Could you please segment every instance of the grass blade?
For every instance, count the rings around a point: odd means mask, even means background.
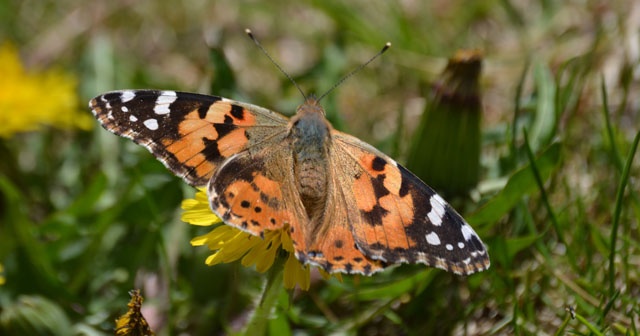
[[[531,170],[540,191],[543,204],[547,210],[552,224],[560,242],[566,246],[567,245],[561,230],[560,229],[555,213],[549,202],[549,200],[544,186],[544,182],[537,167],[535,158],[531,147],[528,138],[528,134],[526,129],[523,129],[525,144],[526,153],[530,162]]]
[[[615,259],[616,249],[617,233],[620,220],[620,216],[622,211],[622,205],[625,188],[628,183],[631,166],[640,140],[640,130],[635,137],[631,148],[624,167],[617,192],[612,226],[609,259],[609,296],[612,297],[615,293]]]
[[[621,172],[623,165],[622,160],[619,149],[617,147],[610,118],[610,112],[608,102],[607,91],[606,84],[604,78],[601,78],[601,89],[603,109],[602,110],[604,115],[607,137],[610,143],[613,159],[617,169]]]

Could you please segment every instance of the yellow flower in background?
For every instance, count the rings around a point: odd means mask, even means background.
[[[278,253],[286,252],[288,256],[284,266],[284,287],[290,289],[297,285],[304,290],[308,290],[310,286],[310,269],[308,265],[303,265],[295,258],[293,245],[287,228],[274,231],[265,231],[264,239],[250,234],[228,225],[217,225],[212,231],[204,235],[192,239],[191,244],[195,246],[205,245],[215,252],[207,258],[206,263],[211,266],[221,263],[229,263],[241,259],[241,264],[246,267],[255,265],[258,272],[264,273],[272,266]],[[222,224],[222,220],[215,215],[210,209],[205,189],[200,189],[196,194],[194,199],[187,199],[182,202],[182,209],[186,211],[182,215],[182,220],[194,225],[206,226]],[[322,276],[328,279],[329,275],[321,271]]]
[[[93,127],[93,120],[90,115],[79,108],[78,101],[76,94],[77,81],[75,77],[60,70],[52,69],[41,71],[28,71],[23,67],[16,48],[9,44],[2,44],[0,48],[0,137],[9,137],[16,133],[36,130],[45,125],[63,128],[77,128],[89,130]]]
[[[0,264],[0,286],[4,284],[5,283],[4,272],[4,268],[2,264]]]

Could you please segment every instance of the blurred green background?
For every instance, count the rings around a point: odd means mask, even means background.
[[[492,260],[491,270],[466,278],[416,265],[403,265],[372,277],[344,276],[343,282],[314,278],[309,292],[283,292],[267,328],[272,335],[468,335],[637,334],[640,328],[639,163],[632,160],[639,128],[640,3],[632,1],[399,0],[395,1],[95,1],[0,0],[0,284],[0,334],[112,335],[115,318],[125,312],[129,289],[140,288],[146,299],[142,311],[158,335],[218,335],[240,331],[261,291],[264,275],[235,264],[206,267],[207,249],[190,247],[189,239],[209,231],[180,222],[180,202],[194,191],[172,175],[143,148],[106,132],[93,120],[86,105],[89,99],[106,91],[128,88],[157,88],[215,94],[260,105],[291,116],[303,97],[243,33],[250,27],[264,46],[307,93],[322,93],[390,41],[392,49],[342,85],[322,102],[333,125],[378,147],[403,163],[408,156],[415,130],[430,99],[432,85],[457,49],[479,49],[483,51],[481,161],[480,184],[466,195],[451,200],[487,243]]]

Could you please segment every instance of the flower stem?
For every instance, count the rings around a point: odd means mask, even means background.
[[[479,81],[482,64],[482,55],[478,50],[457,51],[450,60],[439,80],[432,86],[430,103],[426,107],[414,136],[407,160],[407,167],[437,190],[449,195],[465,195],[477,185],[480,174],[481,122],[482,107]]]
[[[285,258],[278,254],[274,263],[268,272],[266,282],[260,299],[246,327],[244,335],[265,335],[268,321],[271,314],[277,302],[279,296],[284,287],[283,286],[283,274],[285,262]]]

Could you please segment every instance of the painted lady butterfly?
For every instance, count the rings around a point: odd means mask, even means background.
[[[104,128],[144,146],[170,170],[193,186],[207,186],[211,209],[227,224],[257,236],[263,236],[265,230],[278,230],[288,225],[298,260],[302,263],[316,265],[330,272],[356,273],[369,275],[395,263],[421,263],[463,275],[470,274],[488,269],[490,262],[484,245],[469,224],[441,197],[412,173],[372,146],[352,136],[335,130],[325,118],[325,112],[315,97],[308,97],[291,119],[261,107],[220,97],[171,91],[143,90],[125,90],[106,93],[90,100],[90,108]]]

